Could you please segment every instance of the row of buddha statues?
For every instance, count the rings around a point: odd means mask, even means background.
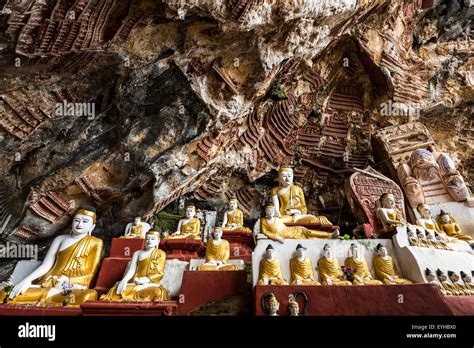
[[[373,260],[375,272],[377,279],[371,274],[366,260],[362,257],[362,253],[359,246],[353,243],[350,247],[351,255],[345,259],[344,265],[342,268],[339,261],[335,256],[331,246],[327,243],[323,248],[323,256],[318,260],[317,265],[319,273],[319,281],[315,280],[313,261],[304,255],[305,247],[298,243],[296,249],[296,255],[289,260],[290,268],[290,281],[289,285],[322,285],[326,286],[330,285],[339,286],[362,285],[403,284],[411,284],[411,281],[402,277],[399,273],[392,257],[388,255],[387,250],[381,243],[376,246],[377,254]],[[260,262],[259,267],[259,272],[258,285],[288,285],[288,281],[283,277],[280,262],[276,256],[275,251],[272,245],[268,245],[264,256]],[[343,270],[350,271],[346,275]]]
[[[471,271],[471,275],[468,274],[462,271],[458,274],[457,272],[452,271],[448,271],[447,274],[439,269],[436,270],[436,276],[433,271],[426,267],[425,274],[426,278],[430,284],[433,284],[440,288],[441,292],[445,295],[452,296],[470,296],[474,295],[474,284],[472,280],[472,276],[474,276],[474,271]]]
[[[448,212],[441,210],[436,219],[433,219],[431,208],[428,204],[421,204],[416,208],[421,217],[416,220],[416,225],[409,224],[404,218],[402,213],[396,207],[396,203],[395,196],[390,193],[383,193],[375,206],[377,206],[375,212],[377,217],[383,227],[384,232],[394,234],[398,226],[408,226],[408,232],[410,235],[410,243],[415,246],[429,247],[450,250],[446,243],[466,242],[471,243],[472,237],[464,233],[460,226]]]

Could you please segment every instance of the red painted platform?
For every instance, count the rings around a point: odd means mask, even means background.
[[[178,315],[185,315],[192,311],[209,303],[246,292],[247,282],[247,273],[244,271],[184,271],[183,278],[178,304],[179,303]]]
[[[308,298],[308,307],[305,315],[316,316],[372,316],[377,315],[384,316],[412,316],[419,315],[432,316],[455,315],[455,313],[447,303],[445,298],[436,286],[429,284],[415,284],[411,285],[389,285],[367,286],[255,286],[254,297],[256,315],[265,315],[261,305],[261,297],[268,292],[273,292],[280,303],[279,315],[288,315],[288,304],[290,295],[298,291],[304,291]],[[301,302],[300,309],[303,307]]]
[[[109,257],[124,258],[131,258],[134,252],[143,249],[144,245],[144,239],[120,238],[112,238],[110,253]]]
[[[460,316],[474,316],[474,296],[445,296],[445,300],[449,307],[451,308],[455,315]]]
[[[21,305],[13,305],[0,305],[0,316],[81,316],[82,312],[80,307],[41,307]]]
[[[82,304],[81,308],[84,316],[171,316],[177,314],[178,306],[177,301],[147,302],[123,302],[101,301],[89,301]]]
[[[104,259],[101,266],[95,287],[95,289],[99,295],[106,293],[109,289],[113,287],[115,283],[121,280],[130,259],[124,258],[113,257],[109,257]]]
[[[285,223],[285,225],[289,227],[294,226],[301,226],[310,229],[315,230],[329,232],[333,232],[335,231],[340,227],[336,225],[330,225],[314,223],[301,223],[295,222],[293,223]]]
[[[200,240],[196,240],[189,238],[185,238],[181,239],[174,239],[162,240],[160,243],[160,249],[164,250],[167,255],[167,259],[178,259],[182,261],[189,261],[192,259],[199,258],[203,256],[205,252],[205,248],[204,243]]]
[[[252,253],[255,246],[255,241],[252,233],[248,232],[232,230],[223,230],[222,238],[229,241],[230,247],[230,259],[241,259],[247,261],[251,260]]]

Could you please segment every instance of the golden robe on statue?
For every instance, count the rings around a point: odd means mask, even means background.
[[[385,284],[409,284],[413,283],[410,280],[402,278],[397,272],[395,264],[394,265],[393,260],[389,255],[385,259],[378,255],[373,258],[373,259],[376,276]],[[399,277],[393,280],[393,282],[388,279],[387,276],[393,277],[395,276]]]
[[[237,268],[233,265],[227,264],[230,256],[230,251],[229,242],[226,240],[220,240],[222,241],[218,244],[212,239],[208,241],[206,248],[206,263],[213,261],[220,261],[224,264],[220,266],[209,264],[210,265],[204,264],[198,267],[198,270],[202,271],[215,270],[236,270]]]
[[[292,226],[290,227],[286,226],[280,218],[275,218],[273,223],[268,222],[267,218],[262,218],[261,223],[261,232],[271,239],[275,241],[278,236],[285,239],[327,239],[331,238],[331,234],[323,231],[311,230],[301,226]]]
[[[55,263],[48,273],[33,283],[37,285],[41,287],[31,287],[23,294],[21,294],[8,302],[10,304],[33,304],[40,303],[47,306],[62,306],[65,299],[62,293],[48,297],[49,292],[57,283],[56,277],[66,276],[70,279],[68,283],[82,285],[89,288],[90,283],[97,271],[101,256],[103,245],[103,240],[92,236],[86,236],[77,242],[57,253]],[[68,295],[68,306],[78,306],[87,300],[97,300],[97,292],[91,288],[84,290],[72,290],[72,293]]]
[[[101,296],[100,300],[119,301],[165,301],[169,299],[168,292],[166,288],[159,284],[164,275],[164,271],[166,259],[166,253],[156,247],[149,256],[142,260],[138,260],[137,268],[131,280],[133,283],[136,278],[148,277],[150,279],[150,283],[142,285],[132,284],[128,284],[121,295],[116,293],[119,282],[117,283],[111,288],[107,294]]]
[[[318,269],[320,278],[322,285],[329,285],[326,279],[330,277],[332,285],[340,286],[349,285],[353,285],[350,281],[342,279],[344,276],[339,262],[337,258],[333,257],[332,259],[328,259],[325,257],[321,257],[318,261]]]
[[[258,285],[265,285],[263,279],[269,279],[269,285],[288,285],[287,281],[283,278],[282,274],[279,260],[275,258],[271,260],[267,259],[268,258],[264,258],[260,261],[259,278]]]
[[[358,260],[352,257],[348,257],[345,261],[345,266],[355,269],[354,275],[354,279],[352,283],[355,285],[380,285],[384,284],[381,281],[374,279],[370,273],[367,262],[363,259]],[[357,277],[362,279],[363,281],[358,280]]]
[[[291,276],[290,285],[297,285],[297,280],[299,280],[303,283],[300,285],[321,285],[319,282],[315,281],[314,274],[314,269],[312,261],[308,257],[303,260],[299,260],[298,257],[295,257],[290,260],[290,270]]]
[[[180,239],[184,238],[184,235],[188,234],[192,234],[187,238],[196,239],[201,239],[200,236],[200,222],[199,218],[193,217],[195,218],[191,218],[188,222],[182,224],[180,230],[180,234],[175,236],[168,236],[164,238],[167,239]]]
[[[457,223],[449,223],[445,224],[440,224],[440,228],[450,237],[460,239],[458,240],[471,241],[472,237],[463,233],[460,227]]]

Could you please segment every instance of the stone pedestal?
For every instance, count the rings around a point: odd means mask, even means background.
[[[198,258],[204,255],[205,249],[204,243],[200,240],[196,240],[188,238],[183,238],[181,239],[174,239],[162,240],[160,243],[160,249],[164,250],[167,255],[167,259],[178,259],[184,261],[189,261],[194,258]]]
[[[0,316],[78,316],[82,315],[81,307],[41,307],[21,305],[0,305]]]
[[[222,238],[229,241],[230,247],[230,259],[241,259],[246,261],[250,261],[252,252],[255,246],[254,238],[251,232],[244,231],[240,230],[228,230],[224,229]]]
[[[171,316],[177,314],[178,305],[176,301],[148,302],[122,302],[100,301],[89,301],[81,305],[81,308],[84,316]]]
[[[111,288],[113,287],[116,282],[121,280],[129,262],[130,258],[109,257],[104,259],[101,266],[97,280],[96,284],[95,289],[98,292],[99,296],[107,292]]]
[[[120,238],[112,238],[110,253],[109,257],[124,258],[131,258],[134,252],[143,249],[144,245],[144,239]]]

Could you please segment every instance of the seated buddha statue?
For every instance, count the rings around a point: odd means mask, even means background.
[[[200,234],[200,222],[199,218],[195,217],[196,213],[196,209],[194,205],[186,205],[185,212],[185,218],[180,220],[178,224],[177,231],[170,236],[166,236],[165,240],[170,239],[182,239],[186,238],[197,239],[201,239]]]
[[[454,286],[460,293],[460,295],[464,295],[468,296],[473,294],[470,289],[468,289],[457,273],[453,271],[448,271],[448,276]]]
[[[321,238],[325,239],[332,238],[336,238],[339,234],[338,230],[332,233],[308,229],[302,226],[286,226],[280,218],[276,216],[277,210],[273,204],[270,203],[265,206],[265,217],[261,219],[261,232],[269,238],[284,244],[284,239],[316,239]]]
[[[266,249],[266,253],[260,262],[259,269],[259,276],[258,285],[288,285],[287,281],[283,278],[282,274],[279,260],[275,256],[275,251],[272,245],[269,244]]]
[[[300,244],[298,244],[296,248],[296,256],[290,260],[290,272],[291,276],[290,285],[321,285],[319,282],[315,281],[313,264],[311,260],[304,255],[304,251],[307,249]]]
[[[439,233],[435,231],[434,234],[435,238],[442,247],[442,249],[449,250],[453,250],[448,246],[447,242],[450,240],[448,240],[446,235],[441,233]]]
[[[283,166],[279,169],[278,176],[279,186],[273,188],[271,193],[272,197],[272,201],[276,210],[276,216],[280,217],[283,223],[295,222],[306,223],[315,223],[327,225],[332,225],[330,221],[324,216],[315,216],[307,214],[307,209],[305,201],[303,189],[293,182],[294,175],[293,170],[290,166]]]
[[[378,200],[377,207],[375,211],[376,215],[381,223],[383,227],[383,232],[394,234],[397,226],[401,226],[407,224],[402,214],[396,207],[396,203],[395,196],[390,193],[385,193],[380,196],[379,202]]]
[[[345,278],[338,260],[334,255],[331,246],[327,244],[323,247],[323,255],[318,261],[318,268],[320,280],[323,285],[333,285],[337,286],[352,285],[350,281],[342,279]]]
[[[206,256],[205,263],[197,268],[201,271],[228,270],[238,270],[234,265],[229,265],[228,262],[230,255],[230,249],[228,240],[223,240],[222,237],[223,231],[221,227],[216,227],[212,233],[213,238],[208,241],[206,248]]]
[[[355,269],[354,275],[354,279],[352,282],[353,285],[380,285],[384,284],[380,281],[375,279],[370,273],[366,260],[362,257],[362,253],[359,246],[356,244],[352,243],[350,247],[351,256],[345,259],[345,266],[350,268]]]
[[[398,272],[391,256],[388,255],[387,250],[383,245],[379,243],[376,248],[377,254],[373,259],[376,276],[385,284],[409,284],[413,283],[410,280],[402,278]]]
[[[451,250],[453,249],[449,248],[447,244],[442,240],[441,240],[435,236],[438,235],[439,237],[439,233],[435,231],[426,231],[426,240],[428,244],[432,245],[432,247],[443,250]]]
[[[223,221],[222,226],[225,230],[235,230],[252,233],[249,228],[244,227],[244,219],[242,210],[239,209],[238,205],[238,201],[236,198],[232,198],[229,202],[229,207],[224,213]]]
[[[474,284],[472,281],[472,276],[462,271],[460,273],[463,281],[466,286],[466,288],[470,290],[471,292],[474,291]],[[474,273],[473,271],[472,273]]]
[[[101,296],[99,300],[108,301],[123,301],[127,302],[134,301],[165,301],[169,299],[168,293],[167,289],[159,284],[164,276],[165,265],[166,261],[166,253],[158,248],[160,241],[160,232],[151,230],[146,233],[144,249],[135,251],[123,276],[122,280],[118,282],[111,288],[107,294]]]
[[[69,296],[68,306],[79,306],[85,301],[97,299],[97,291],[88,288],[97,271],[101,257],[104,241],[91,235],[96,223],[96,213],[94,208],[85,207],[76,211],[72,223],[71,233],[65,235],[61,235],[54,238],[41,265],[27,276],[14,287],[9,296],[9,304],[19,304],[53,306],[62,306],[65,299],[63,293],[66,289],[62,287],[67,284],[69,290],[73,289]],[[5,299],[1,298],[0,303]]]
[[[455,295],[453,296],[461,295],[461,292],[452,283],[449,279],[446,274],[439,269],[437,269],[436,273],[442,287],[445,291],[447,296],[448,295]]]
[[[408,227],[407,232],[407,234],[408,240],[411,246],[423,247],[421,246],[423,246],[416,234],[416,229],[412,227]]]
[[[438,216],[438,224],[441,230],[446,233],[450,237],[455,238],[461,240],[468,241],[468,242],[472,241],[472,237],[463,233],[463,232],[459,225],[452,218],[450,214],[442,210]]]
[[[124,236],[120,237],[123,238],[135,238],[144,239],[146,234],[150,229],[151,227],[148,223],[144,222],[142,222],[140,217],[136,217],[133,223],[129,223],[126,227]]]
[[[430,206],[427,204],[422,204],[418,205],[417,210],[421,216],[416,222],[418,226],[422,227],[427,230],[440,232],[441,230],[436,222],[432,218],[432,214]]]
[[[423,230],[419,229],[417,231],[417,238],[421,247],[432,248],[435,246],[429,243]]]
[[[429,283],[437,286],[444,295],[452,295],[452,293],[443,288],[440,283],[436,280],[436,276],[435,275],[430,269],[426,268],[425,271],[425,275],[428,282]]]

